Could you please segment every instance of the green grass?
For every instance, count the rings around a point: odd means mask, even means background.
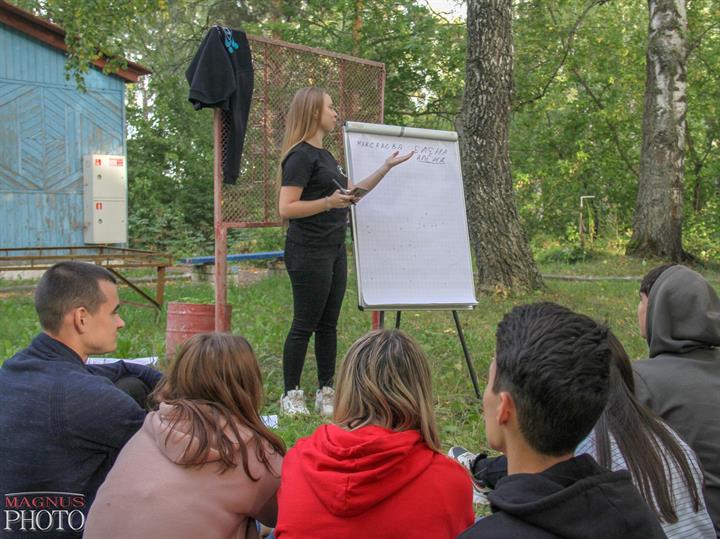
[[[549,280],[545,291],[513,297],[480,297],[475,311],[459,312],[467,342],[482,388],[485,384],[488,365],[493,353],[495,327],[505,312],[518,304],[543,300],[555,301],[609,323],[626,347],[631,357],[643,357],[647,350],[645,342],[637,335],[636,316],[638,281],[577,282]],[[428,355],[433,375],[438,425],[445,448],[458,444],[473,448],[485,447],[481,403],[475,397],[450,312],[403,312],[402,328],[419,341]],[[281,355],[285,336],[291,322],[292,308],[290,284],[285,272],[278,272],[258,283],[245,287],[230,286],[229,301],[233,306],[232,327],[234,332],[244,335],[252,343],[262,368],[267,398],[263,413],[276,415],[282,387]],[[165,316],[150,309],[124,306],[121,312],[128,326],[120,333],[116,357],[134,357],[164,354]],[[39,330],[30,294],[0,297],[0,358],[7,358],[26,345]],[[348,290],[339,324],[339,362],[351,343],[370,328],[370,314],[357,310],[357,293],[354,276],[351,268]],[[589,265],[549,263],[541,269],[548,273],[642,275],[645,269],[636,262],[621,264],[609,254],[608,262]],[[213,290],[209,284],[169,283],[166,290],[167,301],[213,303]],[[306,418],[280,418],[279,433],[289,446],[298,438],[311,433],[322,421],[313,415]],[[308,395],[314,395],[316,371],[311,349],[303,373],[302,386]],[[124,286],[121,290],[121,299],[136,301],[138,296]],[[388,314],[388,324],[394,323],[393,313]]]

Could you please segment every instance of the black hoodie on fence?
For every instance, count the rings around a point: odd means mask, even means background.
[[[473,526],[460,535],[458,539],[548,539],[552,538],[593,539],[650,539],[666,537],[656,517],[634,486],[627,470],[612,472],[598,465],[591,456],[584,454],[555,465],[540,473],[534,474],[523,473],[510,475],[500,480],[495,489],[488,494],[493,514],[480,520]]]
[[[704,493],[708,511],[715,527],[716,533],[720,538],[720,300],[714,288],[699,274],[682,265],[676,265],[665,270],[658,278],[650,290],[646,317],[649,358],[634,362],[636,396],[672,427],[695,452],[702,467],[705,481]]]
[[[185,74],[190,87],[189,100],[197,111],[206,107],[222,109],[223,132],[227,137],[227,142],[223,145],[222,158],[223,183],[235,184],[238,178],[254,85],[254,76],[251,52],[246,34],[242,31],[215,26],[208,31]]]

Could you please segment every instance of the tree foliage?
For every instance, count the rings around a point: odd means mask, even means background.
[[[517,2],[515,14],[516,86],[511,152],[521,211],[531,235],[573,239],[576,235],[580,195],[595,195],[592,205],[598,220],[599,232],[624,240],[629,239],[639,174],[647,34],[647,10],[644,3],[625,1],[604,2],[587,0],[583,2],[557,0],[550,2]],[[688,3],[688,100],[684,211],[685,248],[704,257],[719,257],[720,247],[715,200],[720,191],[720,135],[718,128],[720,53],[720,4],[715,0],[694,0]]]
[[[109,74],[128,65],[124,55],[130,53],[126,43],[128,36],[132,34],[139,20],[149,13],[166,10],[166,0],[17,0],[17,5],[34,12],[50,20],[63,28],[66,32],[66,43],[68,50],[68,59],[66,65],[66,78],[73,78],[80,89],[85,90],[84,77],[93,61],[103,59],[107,61],[103,70]]]
[[[188,249],[212,239],[211,160],[210,113],[193,111],[188,102],[183,72],[208,27],[217,23],[245,29],[248,33],[268,36],[384,62],[387,69],[385,122],[452,130],[462,100],[466,46],[464,22],[432,11],[424,0],[196,0],[18,0],[18,4],[49,17],[67,29],[71,53],[69,69],[81,78],[88,61],[98,54],[137,61],[153,69],[153,75],[128,88],[128,141],[131,199],[131,232],[133,241],[160,247],[182,243]],[[531,238],[576,239],[580,196],[591,194],[597,232],[626,242],[630,235],[639,174],[647,34],[647,8],[636,0],[513,0],[514,88],[510,146],[514,185],[521,217]],[[683,224],[686,249],[701,256],[720,258],[720,231],[717,202],[720,184],[720,0],[692,0],[688,2],[688,99]]]

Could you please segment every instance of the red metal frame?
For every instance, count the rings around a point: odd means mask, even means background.
[[[384,121],[384,102],[385,76],[386,74],[384,65],[383,65],[379,83],[381,88],[380,94],[381,98],[381,105],[380,109],[381,117],[381,123],[385,122]],[[382,328],[383,324],[383,317],[380,311],[371,311],[371,329],[378,329]]]
[[[229,319],[225,314],[227,310],[227,244],[228,228],[251,228],[277,226],[277,222],[269,222],[267,217],[274,212],[269,204],[272,185],[268,180],[272,172],[269,168],[269,157],[273,145],[270,134],[269,116],[271,106],[267,91],[262,94],[260,103],[263,108],[262,131],[263,146],[261,153],[263,160],[263,173],[265,180],[263,187],[264,198],[263,203],[265,222],[239,222],[234,219],[232,208],[226,208],[226,214],[232,221],[223,221],[223,181],[222,174],[223,122],[222,111],[215,109],[213,123],[214,154],[213,175],[214,225],[215,239],[215,331],[229,331]],[[382,63],[302,45],[293,44],[270,38],[247,35],[248,39],[254,47],[257,54],[262,55],[263,61],[262,78],[265,89],[270,83],[268,50],[271,45],[337,59],[338,63],[340,92],[340,109],[347,112],[346,95],[347,91],[345,77],[347,63],[360,64],[375,67],[378,73],[378,85],[380,96],[380,123],[383,118],[385,77],[386,71]],[[377,314],[373,313],[374,325]]]
[[[341,53],[330,51],[324,49],[291,43],[276,39],[252,35],[248,34],[247,37],[250,41],[254,41],[269,44],[281,46],[285,48],[294,49],[302,51],[314,53],[321,56],[331,57],[342,60],[347,60],[354,63],[368,65],[382,68],[384,73],[384,63],[365,59]]]
[[[224,315],[227,302],[227,228],[223,225],[222,218],[222,115],[221,109],[215,109],[213,125],[214,137],[214,158],[213,169],[214,185],[213,189],[214,205],[215,257],[215,331],[224,332],[229,330],[229,324]]]

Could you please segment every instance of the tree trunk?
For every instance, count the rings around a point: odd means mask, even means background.
[[[627,249],[627,254],[639,256],[656,256],[677,261],[684,259],[681,237],[686,120],[687,101],[686,96],[687,21],[685,0],[648,0],[649,14],[649,35],[646,59],[646,81],[643,120],[643,139],[641,151],[640,177],[633,224],[633,234]]]
[[[536,289],[542,287],[542,279],[533,259],[526,236],[520,222],[513,191],[509,152],[509,128],[513,82],[513,51],[511,27],[512,13],[512,0],[468,0],[467,26],[468,32],[465,92],[461,112],[457,119],[471,242],[478,266],[478,286],[480,290]]]
[[[353,43],[352,52],[353,56],[359,56],[360,43],[361,39],[361,31],[363,24],[363,19],[362,15],[364,7],[364,0],[356,0],[354,4],[354,18],[352,28],[352,39]]]

